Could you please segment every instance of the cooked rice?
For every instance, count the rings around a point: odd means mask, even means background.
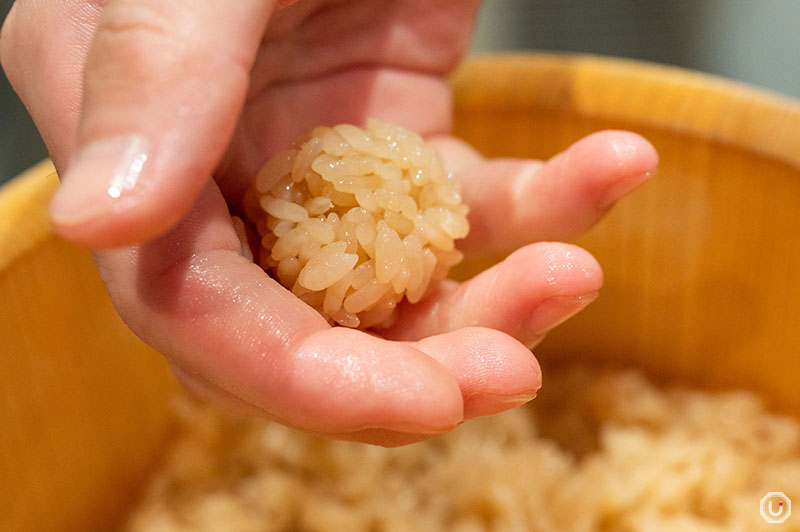
[[[261,420],[235,418],[185,398],[175,404],[182,432],[125,529],[132,531],[252,532],[287,531],[418,531],[647,532],[800,531],[800,516],[792,515],[783,525],[768,525],[759,514],[759,501],[768,491],[779,491],[800,502],[800,422],[767,412],[758,398],[750,392],[713,393],[674,388],[658,389],[637,372],[611,372],[574,368],[561,372],[549,371],[546,386],[532,405],[466,423],[452,433],[424,443],[393,449],[320,439]]]
[[[449,269],[461,260],[462,255],[455,247],[455,240],[465,237],[469,228],[466,217],[468,209],[461,201],[459,185],[453,174],[445,172],[440,156],[415,133],[395,125],[370,120],[366,131],[351,125],[317,128],[291,148],[273,157],[258,174],[245,200],[246,215],[255,225],[261,237],[260,265],[285,286],[331,321],[345,326],[362,328],[390,325],[397,303],[404,297],[412,303],[419,301],[436,280],[444,277]]]

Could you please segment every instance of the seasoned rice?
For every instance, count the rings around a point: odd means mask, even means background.
[[[449,269],[461,260],[462,255],[455,247],[455,241],[466,236],[469,228],[466,217],[469,208],[461,202],[459,184],[454,175],[445,171],[439,154],[417,134],[395,125],[370,120],[366,131],[348,124],[317,128],[291,148],[276,155],[260,171],[245,199],[246,214],[261,236],[260,265],[285,286],[333,323],[361,329],[391,324],[397,304],[404,298],[413,303],[421,299],[436,280],[443,278]]]
[[[131,532],[403,531],[664,532],[800,532],[800,517],[793,515],[782,525],[768,525],[759,514],[759,500],[769,491],[779,491],[800,502],[800,422],[768,412],[756,395],[746,391],[715,393],[674,387],[658,388],[636,371],[601,371],[575,367],[562,371],[549,371],[545,388],[531,405],[498,415],[467,422],[452,433],[427,442],[394,449],[317,438],[262,420],[236,418],[184,397],[175,404],[181,432],[125,529]]]

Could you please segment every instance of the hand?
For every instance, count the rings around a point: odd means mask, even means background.
[[[17,1],[4,26],[0,44],[3,66],[36,122],[64,181],[50,208],[55,229],[66,238],[89,245],[117,310],[134,332],[165,355],[176,374],[190,389],[219,402],[313,432],[392,446],[419,440],[450,430],[466,418],[498,412],[532,399],[541,383],[540,369],[528,348],[594,298],[603,279],[598,265],[586,251],[564,244],[528,242],[567,238],[588,227],[620,197],[643,182],[658,160],[651,145],[633,133],[607,132],[591,135],[545,164],[520,160],[485,160],[463,143],[450,136],[450,96],[446,75],[460,59],[468,43],[478,2],[470,0],[381,1],[359,0],[302,0],[285,8],[273,0],[129,0]],[[473,229],[461,249],[476,254],[519,248],[504,261],[466,283],[445,282],[421,304],[401,306],[397,324],[380,336],[329,326],[323,319],[244,257],[229,219],[250,179],[267,158],[312,126],[345,122],[362,124],[369,115],[422,132],[440,149],[449,168],[460,173]]]

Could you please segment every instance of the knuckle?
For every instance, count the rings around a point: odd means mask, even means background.
[[[249,74],[249,58],[237,56],[237,48],[220,41],[219,36],[205,29],[211,19],[208,13],[203,14],[192,2],[149,0],[124,0],[117,3],[111,3],[105,11],[86,64],[87,78],[87,90],[97,89],[104,91],[109,88],[124,93],[138,91],[143,94],[161,90],[166,86],[179,87],[198,79],[217,79],[221,75],[226,78],[245,79]]]
[[[176,24],[176,10],[170,2],[159,2],[145,1],[133,2],[128,1],[111,4],[104,12],[100,30],[110,36],[121,35],[126,36],[131,34],[146,38],[151,36],[160,39],[171,39],[175,31],[181,29],[181,24]]]
[[[169,79],[176,74],[177,65],[184,60],[181,56],[185,51],[185,18],[173,8],[164,7],[170,2],[160,4],[149,1],[112,3],[105,11],[86,64],[86,70],[101,79],[123,82],[133,79],[140,83],[150,80],[156,83],[160,80]]]

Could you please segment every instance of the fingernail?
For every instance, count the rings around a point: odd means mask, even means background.
[[[637,188],[653,177],[654,172],[650,171],[621,178],[613,185],[608,188],[603,199],[603,205],[607,207],[611,205],[624,196]]]
[[[535,392],[531,394],[524,394],[509,396],[498,396],[496,400],[507,405],[514,405],[516,406],[524,404],[536,398],[536,394]]]
[[[53,198],[50,207],[51,220],[57,225],[75,226],[130,206],[132,198],[141,192],[148,160],[148,143],[142,136],[130,135],[96,141],[86,145],[74,156],[62,178],[63,183]]]
[[[597,296],[597,292],[592,292],[580,295],[558,296],[551,297],[542,302],[533,313],[528,320],[528,325],[527,329],[531,335],[541,336],[550,330],[568,319],[590,304]]]
[[[507,396],[488,393],[478,394],[465,399],[465,409],[466,417],[472,418],[495,414],[510,409],[515,408],[533,400],[536,396],[536,391],[529,394],[519,394]]]

